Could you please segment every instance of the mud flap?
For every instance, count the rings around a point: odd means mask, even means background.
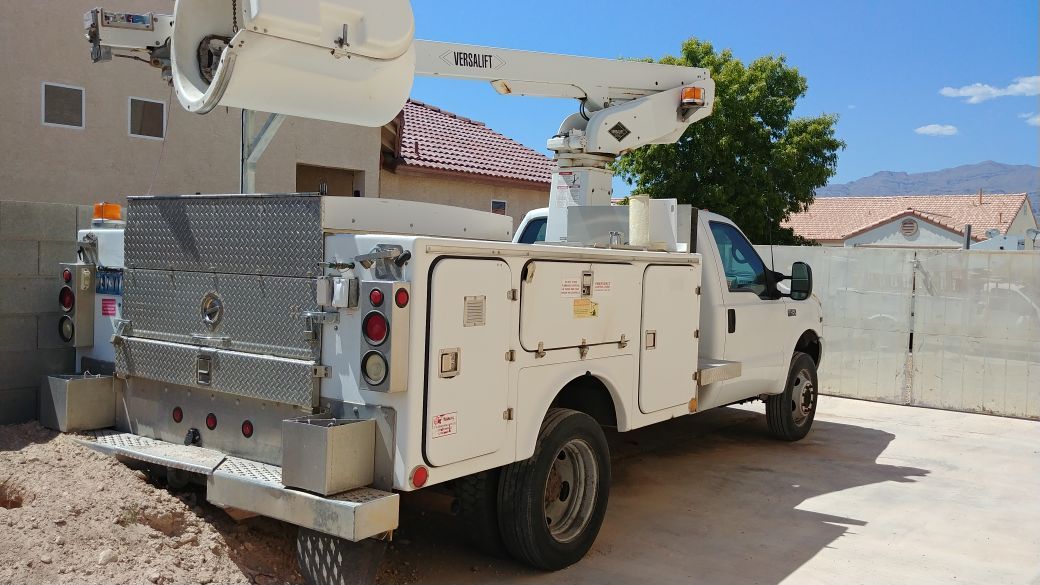
[[[387,541],[371,538],[355,542],[305,528],[299,528],[296,545],[297,558],[300,570],[308,585],[374,585],[387,547]]]

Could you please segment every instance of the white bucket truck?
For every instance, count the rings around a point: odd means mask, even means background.
[[[305,559],[315,539],[358,541],[386,536],[398,526],[398,493],[453,482],[473,534],[538,568],[558,569],[578,561],[592,545],[607,510],[611,462],[602,426],[623,431],[741,401],[764,399],[771,433],[795,441],[810,431],[817,401],[821,314],[808,265],[796,263],[789,278],[769,270],[737,226],[724,217],[665,202],[636,199],[630,209],[610,206],[610,161],[633,147],[677,140],[689,124],[710,114],[715,90],[706,70],[414,41],[408,2],[211,2],[179,0],[173,17],[92,10],[85,19],[96,59],[118,50],[147,52],[150,61],[171,76],[179,98],[193,112],[224,105],[366,124],[382,124],[398,112],[414,73],[487,79],[502,93],[574,97],[583,104],[549,143],[559,164],[545,216],[548,243],[511,243],[512,222],[503,216],[421,203],[299,194],[129,197],[125,226],[101,218],[94,228],[80,232],[81,260],[63,268],[63,329],[85,370],[112,370],[110,423],[82,422],[68,416],[82,400],[72,383],[48,390],[62,430],[87,430],[84,441],[102,451],[170,471],[170,477],[205,481],[208,501],[234,512],[269,516],[301,526],[301,569],[316,583],[324,579]],[[384,75],[395,82],[372,87]]]

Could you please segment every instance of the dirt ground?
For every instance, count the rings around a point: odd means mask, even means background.
[[[624,434],[611,433],[613,476],[611,499],[603,529],[592,550],[580,563],[557,573],[540,573],[510,560],[485,556],[472,548],[455,519],[431,509],[411,493],[402,498],[402,522],[386,552],[379,585],[516,583],[614,585],[634,583],[700,583],[714,585],[953,583],[1035,585],[1040,582],[1040,441],[1040,423],[854,401],[824,397],[812,434],[797,444],[780,443],[767,437],[761,407],[721,409]],[[295,561],[293,527],[267,519],[250,519],[238,524],[192,491],[171,492],[149,483],[145,475],[32,424],[0,428],[0,585],[302,583]]]

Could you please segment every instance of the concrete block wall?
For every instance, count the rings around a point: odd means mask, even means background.
[[[35,419],[37,411],[37,393],[42,377],[48,374],[74,372],[74,350],[59,339],[57,328],[60,313],[57,300],[60,278],[57,264],[76,260],[76,230],[89,227],[92,208],[78,205],[0,200],[0,425]]]

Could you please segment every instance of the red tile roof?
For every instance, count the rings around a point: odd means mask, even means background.
[[[783,225],[791,228],[800,236],[819,241],[842,241],[905,215],[911,215],[958,233],[963,233],[964,224],[972,224],[973,239],[981,240],[988,229],[996,228],[1005,234],[1027,200],[1026,193],[981,195],[969,195],[866,196],[862,197],[818,197],[806,212],[794,214]]]
[[[503,179],[546,184],[550,184],[553,163],[549,158],[489,128],[483,124],[415,100],[409,100],[404,107],[398,164],[442,171],[474,174]]]

